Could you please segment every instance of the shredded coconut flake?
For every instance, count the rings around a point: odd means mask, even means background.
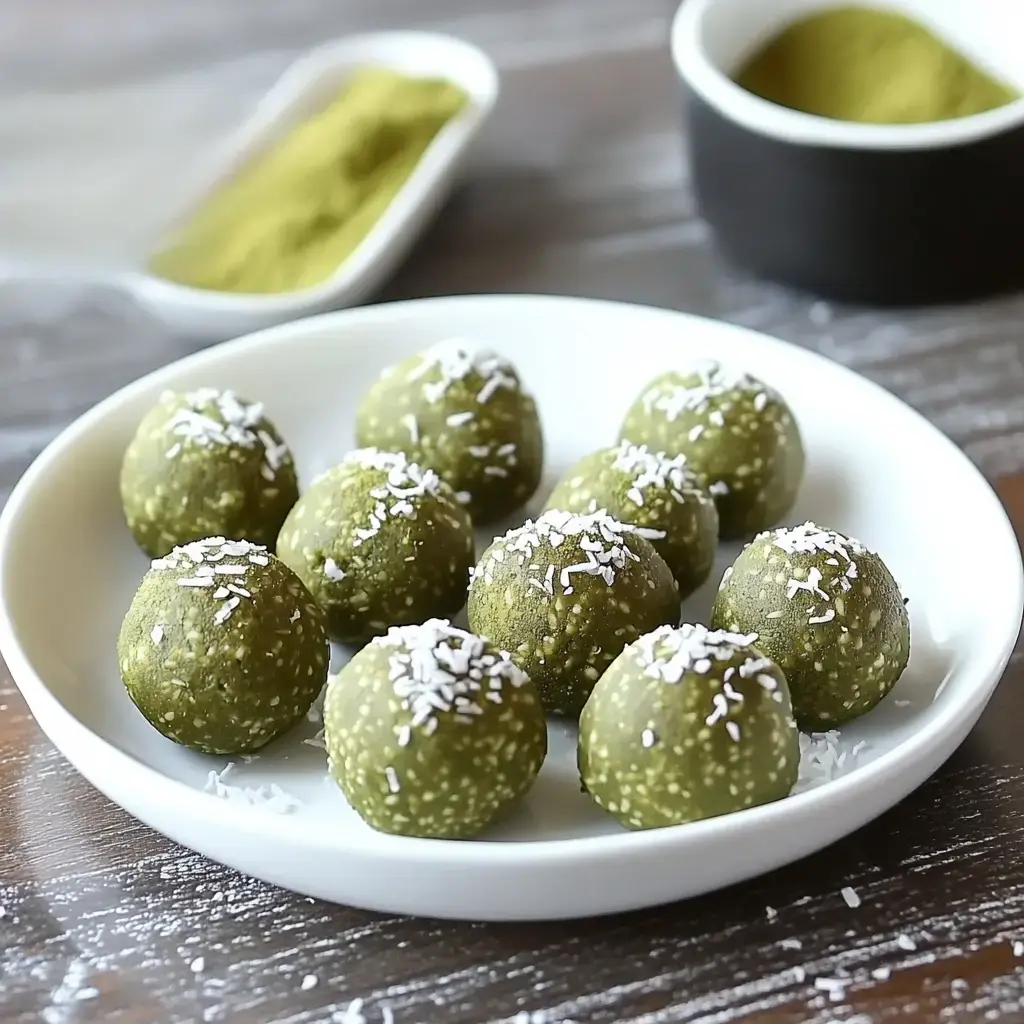
[[[418,422],[415,416],[411,414],[405,414],[400,418],[400,422],[405,426],[409,433],[410,437],[410,441],[414,444],[418,444],[420,437]]]
[[[755,537],[755,541],[768,540],[776,547],[788,554],[801,553],[823,553],[840,558],[849,566],[852,562],[851,554],[863,554],[866,550],[863,545],[855,539],[818,526],[810,520],[798,526],[762,532]],[[853,570],[847,569],[847,575],[857,576],[855,565]]]
[[[368,1024],[367,1019],[363,1013],[364,999],[358,998],[353,1000],[348,1006],[340,1010],[334,1012],[331,1019],[333,1024]]]
[[[177,585],[187,588],[211,588],[213,600],[220,602],[212,617],[215,624],[222,624],[228,620],[243,598],[251,599],[251,591],[240,584],[252,565],[266,566],[269,562],[265,547],[243,540],[227,540],[221,536],[200,540],[174,548],[169,554],[151,562],[151,571],[176,571],[188,574],[178,576]],[[151,634],[155,644],[164,636],[164,625],[156,626]],[[235,582],[221,586],[218,577],[232,576]],[[227,558],[242,560],[237,562],[225,562]]]
[[[423,468],[410,460],[402,452],[385,452],[375,448],[363,448],[350,451],[343,460],[342,465],[378,470],[387,474],[386,480],[371,490],[370,495],[376,502],[366,527],[356,529],[353,546],[357,547],[377,534],[387,517],[416,517],[416,501],[426,495],[437,496],[443,494],[441,479],[433,470]]]
[[[646,390],[641,400],[648,413],[656,411],[662,414],[668,421],[673,422],[685,412],[706,413],[716,400],[728,398],[737,393],[775,395],[763,383],[746,373],[741,373],[725,367],[717,361],[709,360],[681,373],[682,382],[669,384],[659,383]],[[716,425],[725,425],[720,409],[714,409],[718,413]]]
[[[488,348],[472,346],[458,339],[453,339],[433,346],[422,354],[420,361],[407,376],[408,382],[417,381],[430,375],[431,379],[422,381],[422,392],[425,399],[432,404],[440,402],[455,382],[465,380],[471,373],[479,376],[484,382],[476,396],[477,403],[485,404],[500,387],[515,391],[520,391],[520,384],[512,364],[506,359]]]
[[[223,780],[234,768],[234,764],[230,763],[221,771],[210,770],[203,790],[228,802],[258,808],[280,814],[289,814],[303,806],[302,801],[286,792],[275,782],[254,787],[226,784]]]
[[[868,744],[862,740],[849,747],[844,743],[838,731],[832,730],[828,732],[810,735],[801,733],[799,739],[801,756],[798,779],[793,793],[801,792],[829,782],[855,768],[860,754]]]
[[[647,676],[669,683],[679,683],[685,674],[690,671],[706,675],[711,669],[713,661],[728,661],[740,655],[756,641],[757,633],[744,635],[721,630],[712,631],[701,625],[684,624],[677,628],[668,625],[662,626],[643,636],[634,643],[633,648]],[[751,654],[750,661],[764,662],[759,655],[756,659]]]
[[[470,719],[479,713],[476,700],[485,695],[492,703],[501,703],[501,693],[505,686],[519,687],[525,684],[527,677],[504,652],[494,653],[483,638],[454,627],[447,620],[431,619],[421,625],[393,626],[386,635],[375,638],[372,642],[392,650],[389,656],[389,674],[395,692],[410,713],[409,732],[401,730],[398,739],[400,747],[414,742],[413,734],[420,726],[430,733],[437,727],[437,715],[449,713]],[[398,792],[399,781],[392,769],[388,774],[388,784],[392,792]]]
[[[632,485],[627,495],[636,505],[644,506],[644,491],[650,486],[669,491],[676,502],[683,503],[689,498],[699,500],[706,494],[700,483],[698,475],[687,466],[685,454],[670,457],[663,452],[652,452],[645,446],[637,446],[624,440],[616,451],[612,468],[628,474],[632,477]]]
[[[202,447],[233,446],[251,449],[262,447],[264,454],[263,475],[265,479],[274,480],[277,472],[290,458],[289,447],[279,442],[260,424],[264,419],[264,408],[262,404],[245,402],[232,391],[207,387],[183,395],[187,408],[178,410],[169,420],[165,429],[176,439],[166,452],[167,458],[176,458],[187,443]],[[163,397],[165,401],[179,397],[167,391]]]
[[[572,592],[572,575],[578,573],[601,577],[609,587],[614,583],[616,572],[623,569],[631,561],[638,561],[639,557],[629,546],[629,537],[633,535],[649,539],[658,539],[664,536],[664,531],[641,528],[615,520],[603,508],[592,513],[581,515],[559,510],[551,510],[496,539],[480,565],[471,571],[470,584],[471,589],[480,579],[489,584],[495,567],[508,557],[518,559],[518,564],[537,572],[542,568],[534,559],[538,548],[545,546],[557,548],[570,537],[575,538],[586,560],[561,568],[556,579],[564,595]],[[529,584],[539,592],[550,596],[554,595],[555,567],[550,563],[543,565],[543,575],[529,579]]]
[[[325,576],[331,581],[338,582],[346,578],[346,574],[333,558],[329,557],[325,559],[323,570]]]

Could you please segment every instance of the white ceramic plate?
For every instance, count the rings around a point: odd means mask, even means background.
[[[191,202],[168,217],[165,231],[182,221],[203,197],[233,176],[246,163],[269,149],[293,126],[325,107],[356,68],[369,64],[388,67],[407,74],[444,76],[465,89],[471,99],[467,107],[439,132],[392,203],[350,257],[322,284],[295,292],[276,295],[245,295],[188,288],[138,270],[120,275],[114,282],[174,331],[202,338],[225,338],[322,311],[347,307],[364,300],[395,270],[455,184],[470,145],[497,102],[499,87],[498,70],[483,52],[471,44],[446,35],[421,32],[385,32],[346,37],[316,48],[290,67],[239,131],[227,140],[197,177]]]
[[[507,920],[583,916],[641,907],[713,890],[799,858],[846,835],[897,802],[927,778],[963,740],[989,699],[1014,645],[1022,611],[1022,569],[1014,533],[990,487],[951,442],[887,392],[824,359],[750,331],[667,311],[577,299],[511,296],[451,298],[370,307],[291,324],[217,347],[149,375],[106,400],[63,433],[24,475],[0,519],[0,649],[41,727],[85,777],[128,811],[175,840],[240,870],[305,894],[375,910],[443,917]],[[204,793],[208,773],[228,760],[190,754],[162,738],[138,715],[119,683],[114,646],[121,619],[147,564],[122,524],[116,483],[121,454],[140,418],[165,387],[226,386],[263,401],[296,453],[303,481],[334,463],[351,446],[354,403],[386,364],[454,334],[491,345],[514,359],[538,399],[549,443],[549,461],[540,499],[568,463],[589,450],[613,442],[625,407],[649,377],[668,367],[709,355],[748,368],[783,390],[802,426],[808,449],[808,475],[792,522],[809,518],[854,535],[883,554],[910,601],[913,652],[908,670],[884,705],[841,732],[845,761],[834,780],[770,805],[691,825],[641,833],[623,832],[580,793],[574,767],[574,735],[553,727],[550,757],[526,803],[500,830],[478,842],[433,841],[381,836],[362,824],[326,777],[323,751],[302,742],[317,726],[301,728],[224,780],[246,787],[274,782],[303,803],[286,815]],[[731,550],[723,550],[716,575],[684,610],[688,619],[703,619]]]

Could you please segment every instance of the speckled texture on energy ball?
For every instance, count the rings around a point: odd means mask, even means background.
[[[453,627],[445,620],[432,619],[421,625],[397,626],[362,649],[328,684],[324,707],[325,737],[331,771],[350,804],[371,827],[384,832],[418,837],[458,839],[477,835],[517,804],[533,784],[547,753],[546,719],[534,686],[510,658],[479,637]]]
[[[679,589],[668,567],[647,538],[655,532],[618,522],[602,510],[584,516],[560,510],[547,510],[539,518],[494,540],[473,570],[468,603],[469,627],[509,652],[535,683],[547,710],[552,714],[577,718],[599,677],[627,644],[660,625],[680,621]]]
[[[496,353],[453,341],[441,343],[386,370],[365,396],[357,411],[356,438],[360,445],[404,452],[414,461],[439,473],[452,487],[477,525],[494,522],[521,507],[535,493],[542,473],[543,445],[541,426],[535,402],[523,388],[514,365]]]
[[[229,390],[202,388],[188,393],[165,392],[152,410],[143,418],[125,452],[120,473],[120,493],[126,521],[138,545],[151,557],[163,556],[173,547],[210,536],[244,539],[273,548],[280,527],[299,494],[294,459],[272,423],[265,417],[262,404],[248,401]]]
[[[628,646],[598,682],[584,709],[580,721],[578,762],[582,783],[597,803],[630,829],[645,829],[669,826],[725,814],[787,797],[797,780],[800,759],[799,738],[784,674],[752,644],[752,637],[686,624],[677,629],[665,625]]]
[[[872,710],[890,691],[906,668],[910,652],[910,621],[898,586],[880,557],[864,548],[858,541],[808,522],[800,526],[763,533],[747,545],[723,578],[713,613],[712,624],[723,629],[758,633],[758,647],[779,664],[788,680],[797,722],[804,731],[826,731]]]
[[[714,501],[698,476],[685,465],[685,455],[671,456],[623,441],[618,445],[592,453],[575,464],[563,477],[547,501],[546,507],[578,513],[591,513],[602,507],[618,520],[662,532],[664,537],[651,537],[651,544],[665,560],[677,581],[682,599],[688,597],[708,578],[714,563],[718,538],[718,515]]]
[[[799,428],[788,406],[777,392],[749,374],[733,372],[713,361],[689,370],[667,372],[652,380],[629,409],[619,438],[672,454],[684,454],[691,469],[701,473],[718,506],[720,535],[724,540],[746,538],[784,519],[796,500],[804,469],[804,449]]]
[[[404,454],[360,448],[349,453],[341,463],[316,479],[289,514],[278,539],[278,556],[297,573],[327,615],[330,638],[343,643],[361,643],[386,632],[388,627],[456,614],[465,604],[468,573],[475,555],[472,523],[449,486],[434,472],[409,461]]]
[[[117,645],[121,675],[129,696],[149,722],[167,738],[205,754],[251,754],[304,718],[326,681],[330,654],[323,615],[297,576],[263,547],[246,542],[209,537],[172,550],[166,557],[155,560],[143,579],[122,624]]]

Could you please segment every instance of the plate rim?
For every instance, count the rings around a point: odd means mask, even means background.
[[[570,296],[522,293],[452,295],[388,302],[316,315],[259,330],[176,359],[119,388],[70,423],[40,453],[18,481],[0,515],[0,652],[41,730],[88,781],[107,792],[92,776],[105,776],[113,768],[136,775],[135,788],[143,789],[168,812],[177,810],[194,821],[225,823],[225,815],[233,830],[279,839],[291,816],[262,813],[211,797],[204,803],[195,799],[205,795],[194,786],[169,776],[117,748],[74,716],[35,670],[16,635],[7,602],[10,540],[23,509],[55,459],[121,404],[151,389],[168,371],[187,371],[254,348],[272,347],[297,336],[337,326],[342,332],[351,322],[398,321],[425,308],[471,305],[500,307],[515,304],[604,307],[674,318],[697,329],[737,335],[787,349],[800,358],[858,379],[886,402],[915,418],[975,477],[1000,535],[998,545],[1017,552],[1012,566],[1014,597],[1007,620],[1006,639],[995,651],[984,651],[971,674],[979,680],[963,698],[940,710],[927,724],[893,748],[853,771],[822,785],[775,802],[710,819],[665,828],[552,839],[473,841],[406,837],[356,829],[345,833],[342,841],[319,820],[304,820],[296,846],[376,856],[383,867],[422,860],[456,867],[485,862],[495,867],[528,859],[541,863],[602,860],[642,849],[646,856],[671,850],[681,843],[757,830],[767,820],[780,829],[838,799],[854,799],[890,777],[896,764],[928,762],[929,753],[955,738],[965,717],[973,724],[987,705],[1015,648],[1024,611],[1024,569],[1014,528],[991,483],[965,453],[927,418],[880,385],[825,356],[760,331],[709,317],[646,304]],[[76,753],[91,749],[104,771],[85,770],[64,747],[73,744]]]

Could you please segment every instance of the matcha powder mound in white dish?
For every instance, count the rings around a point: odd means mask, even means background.
[[[217,537],[191,542],[154,561],[142,581],[121,626],[117,647],[120,671],[129,696],[148,721],[168,739],[207,754],[250,754],[302,721],[326,682],[330,653],[323,615],[298,577],[263,546]]]
[[[654,548],[665,559],[679,586],[681,599],[686,599],[708,578],[714,563],[718,538],[718,515],[714,500],[698,475],[689,468],[683,455],[670,456],[622,441],[618,446],[602,449],[583,458],[567,471],[548,499],[546,507],[578,513],[591,513],[602,507],[620,521],[663,533],[650,538]]]
[[[800,430],[788,406],[779,393],[750,374],[732,371],[713,360],[692,368],[663,373],[650,382],[628,410],[619,437],[671,454],[685,454],[688,466],[702,476],[718,507],[720,537],[725,540],[744,539],[776,523],[790,511],[797,497],[804,470],[805,454]]]
[[[582,783],[598,804],[630,829],[643,829],[669,826],[733,812],[788,796],[797,780],[800,760],[799,734],[792,713],[786,680],[780,669],[753,644],[754,637],[685,624],[678,628],[661,627],[628,646],[599,680],[580,718],[578,762]]]
[[[873,709],[890,691],[906,668],[910,653],[910,622],[899,587],[881,558],[854,539],[810,522],[761,534],[748,544],[722,579],[711,621],[718,628],[758,634],[758,647],[779,664],[788,679],[796,718],[803,731],[820,732],[832,729]]]
[[[525,504],[538,488],[543,465],[543,438],[535,400],[525,391],[513,363],[491,350],[454,340],[440,343],[388,369],[370,389],[357,410],[356,436],[360,445],[404,452],[414,461],[439,473],[452,487],[477,525],[495,522]]]
[[[447,620],[432,619],[422,624],[395,627],[363,648],[328,684],[324,707],[325,738],[331,771],[349,803],[370,826],[380,831],[408,836],[455,839],[475,836],[513,808],[531,787],[547,753],[547,726],[542,706],[531,680],[505,654],[480,637],[451,626]]]
[[[359,449],[349,453],[340,464],[317,478],[291,511],[278,538],[278,556],[298,574],[327,615],[330,638],[343,643],[361,643],[386,632],[389,627],[457,613],[465,605],[468,575],[475,554],[471,520],[449,486],[434,472],[409,461],[403,453]]]
[[[260,403],[249,401],[230,391],[206,387],[188,393],[164,392],[157,405],[144,416],[124,454],[119,483],[125,520],[139,546],[151,557],[163,556],[175,546],[212,536],[251,541],[273,549],[281,524],[298,497],[298,484],[293,457]]]
[[[663,623],[678,624],[681,608],[678,587],[666,563],[650,544],[661,533],[621,523],[602,510],[584,515],[553,509],[498,538],[485,550],[472,574],[468,606],[469,627],[508,651],[534,682],[549,713],[577,718],[600,675],[628,643]]]

